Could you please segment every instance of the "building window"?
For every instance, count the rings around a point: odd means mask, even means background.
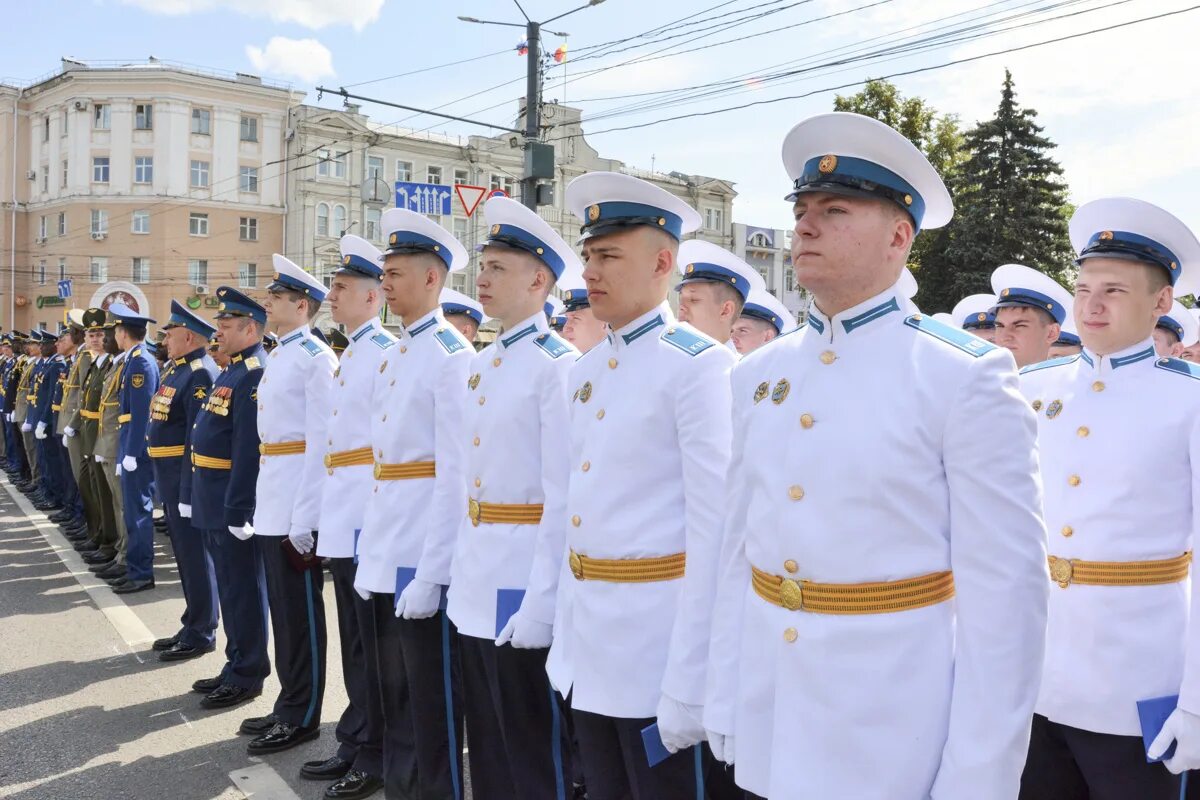
[[[48,192],[49,180],[49,171],[48,166],[43,166],[40,168],[41,176],[41,191],[44,193]]]
[[[371,180],[379,178],[383,178],[384,168],[384,158],[370,155],[367,159],[366,170],[366,179]]]
[[[242,116],[240,119],[240,141],[251,142],[258,142],[258,120],[256,117]]]
[[[784,287],[786,292],[794,292],[796,287],[795,282],[795,273],[793,265],[789,263],[785,265],[784,274]]]
[[[68,134],[70,114],[68,109],[64,109],[62,116],[62,122],[60,134],[61,137],[66,137]]]
[[[502,175],[493,173],[490,177],[490,185],[489,187],[491,191],[502,190],[511,197],[513,195],[515,183],[512,177]]]
[[[332,224],[333,236],[340,237],[345,234],[346,222],[346,211],[344,206],[338,205],[333,206],[333,217]]]
[[[316,205],[316,236],[329,237],[329,206],[323,202]]]
[[[413,163],[405,161],[396,161],[396,181],[401,182],[412,182]]]
[[[66,212],[59,212],[57,220],[57,236],[63,236],[66,234]]]
[[[135,107],[135,122],[134,126],[135,130],[151,130],[153,126],[153,106],[150,104],[137,104]]]
[[[60,257],[58,261],[58,281],[67,280],[67,274],[66,259]]]
[[[131,232],[135,234],[150,234],[150,213],[145,210],[135,210],[132,215],[132,223]]]
[[[381,210],[368,208],[365,215],[366,219],[365,238],[372,241],[378,241],[380,238],[380,230]]]
[[[89,278],[91,283],[101,284],[108,282],[108,261],[107,257],[92,257],[90,261],[90,271]]]
[[[209,230],[209,221],[208,214],[192,212],[189,217],[189,234],[193,236],[208,236]]]
[[[39,262],[38,273],[38,281],[39,285],[45,285],[47,281],[46,266],[46,262],[44,259]]]
[[[252,289],[257,287],[257,267],[255,263],[241,263],[239,266],[239,288],[250,288]]]
[[[723,230],[723,209],[705,208],[705,228],[709,230],[719,231]]]
[[[465,185],[469,183],[469,172],[465,169],[454,169],[454,183],[458,185]]]
[[[93,157],[93,172],[92,181],[95,183],[109,183],[109,173],[110,161],[109,157]]]
[[[249,192],[254,193],[258,192],[258,167],[242,166],[240,169],[240,190],[243,192]]]
[[[111,126],[111,106],[107,104],[98,104],[94,105],[93,124],[94,130],[109,130]]]
[[[200,160],[192,160],[190,166],[190,185],[194,188],[207,188],[209,185],[209,162]]]
[[[455,238],[461,242],[465,242],[467,235],[467,219],[459,217],[454,217],[452,221],[452,232]]]
[[[319,159],[317,167],[317,173],[319,177],[325,177],[344,178],[346,175],[346,159],[347,153],[343,151],[335,153],[329,150],[321,150],[319,153]]]
[[[769,248],[769,243],[765,233],[758,232],[751,237],[751,246],[758,248]]]
[[[442,182],[442,168],[435,166],[427,166],[427,183],[440,185]]]
[[[68,185],[69,173],[69,162],[65,158],[61,163],[61,188],[66,189]]]
[[[188,264],[188,283],[194,285],[205,285],[208,281],[208,265],[207,260],[197,259],[189,259]]]
[[[47,217],[43,215],[39,219],[39,239],[44,240],[47,238],[48,225],[47,224]]]
[[[48,142],[50,137],[50,118],[49,113],[43,117],[43,142]]]
[[[239,221],[239,227],[240,239],[244,241],[258,241],[258,222],[257,218],[249,217],[241,217]]]
[[[193,108],[191,114],[191,133],[205,135],[209,135],[211,128],[211,113],[210,109]]]
[[[153,158],[146,156],[135,157],[135,165],[134,182],[138,184],[151,184],[153,181]]]
[[[133,283],[138,284],[144,284],[149,283],[150,263],[148,258],[140,257],[135,257],[132,259],[131,278]]]
[[[461,271],[457,271],[450,274],[451,282],[451,288],[456,291],[466,293],[467,289],[466,283],[467,283],[466,275]]]
[[[93,234],[107,234],[108,226],[108,212],[100,209],[91,209],[91,216],[90,232]]]

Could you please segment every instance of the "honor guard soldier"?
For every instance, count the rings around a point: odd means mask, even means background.
[[[336,726],[337,752],[328,759],[306,762],[300,771],[303,779],[336,781],[325,790],[325,797],[334,800],[368,797],[383,786],[383,709],[376,663],[373,604],[355,592],[354,583],[364,511],[371,493],[374,461],[370,421],[376,410],[372,403],[372,388],[396,340],[380,323],[382,253],[363,238],[348,233],[340,239],[341,265],[333,276],[326,300],[333,320],[349,332],[329,389],[329,407],[324,440],[307,443],[321,454],[325,471],[319,515],[320,524],[315,553],[326,561],[333,581],[337,609],[343,677],[348,703]],[[411,729],[399,724],[390,734],[410,754],[407,771],[398,771],[385,791],[389,796],[410,797],[417,793]]]
[[[12,343],[14,355],[4,376],[4,420],[6,435],[7,458],[15,476],[14,484],[20,491],[25,491],[31,479],[30,465],[25,453],[19,423],[15,422],[17,402],[20,393],[19,387],[28,368],[24,335],[15,330],[10,336]]]
[[[374,636],[386,726],[384,773],[390,788],[398,770],[411,770],[411,752],[394,747],[397,726],[411,725],[415,735],[416,777],[421,798],[461,798],[462,722],[455,629],[443,610],[455,540],[467,502],[463,413],[467,397],[468,366],[475,351],[460,333],[445,321],[438,299],[449,273],[467,266],[467,251],[450,233],[425,216],[402,208],[384,211],[381,229],[388,235],[382,289],[390,311],[404,322],[398,343],[388,352],[375,383],[370,417],[371,439],[375,447],[374,484],[368,501],[360,542],[355,588],[371,594],[375,610]]]
[[[160,385],[151,402],[147,452],[153,467],[157,492],[162,504],[182,587],[185,604],[178,633],[153,643],[161,662],[178,662],[193,659],[214,650],[218,607],[217,586],[212,559],[205,545],[203,533],[180,513],[180,495],[185,473],[191,477],[190,435],[201,408],[206,402],[217,372],[215,364],[207,355],[205,345],[215,331],[212,325],[196,315],[178,301],[171,301],[171,317],[163,327],[165,338],[162,345],[168,358]]]
[[[444,288],[439,298],[444,316],[469,342],[474,343],[477,337],[479,326],[488,320],[480,303],[466,295],[449,288]]]
[[[83,403],[80,413],[80,433],[84,457],[92,462],[89,469],[98,507],[93,536],[95,549],[81,551],[89,569],[105,580],[118,580],[125,575],[125,534],[119,481],[112,466],[117,447],[117,416],[120,410],[116,395],[119,366],[116,361],[120,354],[110,316],[103,309],[95,308],[88,311],[88,329],[84,340],[96,355],[91,369],[85,378]],[[106,415],[111,419],[107,429],[103,425]]]
[[[51,520],[61,524],[68,536],[85,536],[87,529],[85,504],[90,496],[90,485],[85,491],[83,483],[86,477],[81,445],[74,429],[69,424],[77,417],[82,401],[82,379],[91,363],[93,356],[88,350],[82,348],[85,339],[82,309],[71,309],[66,315],[67,325],[59,339],[59,350],[67,360],[67,371],[61,385],[61,396],[56,414],[55,438],[60,446],[62,458],[65,465],[63,475],[67,490],[68,502],[63,511]],[[69,427],[72,435],[67,433]]]
[[[554,640],[547,667],[552,684],[570,700],[589,796],[596,800],[633,796],[644,798],[693,798],[702,793],[699,743],[712,594],[719,548],[720,514],[729,450],[729,371],[736,355],[689,325],[677,322],[665,301],[676,280],[680,237],[699,228],[700,215],[682,200],[649,183],[618,173],[590,173],[573,180],[566,190],[566,203],[582,223],[584,272],[592,313],[611,328],[607,338],[578,359],[570,375],[571,415],[567,543],[570,563],[558,591]],[[651,769],[643,748],[642,732],[656,716],[664,744],[675,753]]]
[[[16,360],[12,345],[12,339],[10,334],[0,334],[0,408],[6,400],[8,379]],[[19,472],[12,458],[11,446],[12,442],[8,429],[7,412],[0,421],[0,439],[3,443],[2,452],[4,470],[9,473],[11,479],[15,480]]]
[[[1050,346],[1058,340],[1071,305],[1071,294],[1045,274],[1020,264],[1006,264],[995,269],[990,279],[996,296],[995,315],[995,343],[1011,351],[1019,369],[1048,359]]]
[[[127,533],[126,574],[123,582],[114,585],[114,593],[126,594],[154,588],[153,565],[154,556],[152,519],[154,490],[153,473],[146,450],[146,430],[150,420],[151,400],[158,388],[159,374],[156,360],[147,350],[144,342],[148,325],[155,321],[139,314],[123,304],[117,303],[110,306],[109,312],[116,320],[115,338],[124,355],[118,392],[119,406],[118,424],[119,432],[115,473],[119,477],[123,500],[123,515]]]
[[[496,340],[471,359],[465,410],[467,505],[460,517],[446,612],[459,631],[466,726],[472,735],[471,786],[476,800],[555,800],[571,782],[569,745],[556,698],[545,672],[565,535],[568,453],[562,445],[569,437],[567,376],[579,352],[548,328],[541,306],[560,277],[580,274],[583,268],[573,250],[539,215],[507,197],[493,197],[483,207],[490,234],[483,245],[476,286],[485,310],[502,324]]]
[[[1061,328],[1058,340],[1051,346],[1049,354],[1050,358],[1055,358],[1078,354],[1082,348],[1082,343],[1077,331],[1073,313],[1073,303],[1072,310],[1068,315]],[[1200,333],[1200,323],[1196,323],[1196,330]]]
[[[27,346],[28,368],[21,379],[15,417],[15,422],[19,425],[24,449],[30,466],[31,478],[31,485],[28,492],[31,502],[37,510],[48,510],[52,508],[46,496],[45,469],[34,432],[34,424],[36,420],[36,390],[39,383],[39,378],[45,368],[41,353],[42,334],[40,330],[31,330]]]
[[[954,325],[963,329],[991,343],[995,343],[996,333],[996,296],[991,294],[972,294],[959,301],[950,313]]]
[[[267,323],[277,331],[279,344],[267,357],[266,372],[258,388],[258,424],[260,460],[254,519],[255,538],[265,569],[277,674],[281,690],[268,717],[243,722],[242,729],[257,728],[259,735],[248,744],[248,753],[258,755],[282,751],[318,737],[326,672],[326,624],[323,598],[324,570],[314,551],[325,475],[323,460],[328,418],[330,384],[338,361],[329,348],[312,333],[311,324],[327,294],[324,284],[285,257],[274,254],[275,277],[267,287]]]
[[[565,280],[558,282],[557,286],[564,293],[563,302],[567,320],[562,332],[563,337],[581,352],[586,352],[604,339],[607,333],[607,327],[604,323],[596,319],[591,309],[581,272],[578,276],[566,276]]]
[[[59,380],[66,375],[66,361],[57,351],[57,335],[43,330],[41,345],[42,368],[36,375],[33,383],[27,424],[33,427],[38,456],[43,502],[42,506],[37,506],[45,510],[61,510],[64,506],[65,494],[62,453],[59,440],[52,437],[56,424],[54,409],[55,397],[59,390]]]
[[[258,391],[266,356],[261,344],[267,316],[262,306],[232,287],[222,286],[217,289],[218,306],[216,338],[230,365],[216,378],[191,430],[190,449],[191,473],[186,473],[180,489],[180,516],[192,519],[192,526],[204,532],[205,544],[214,562],[220,608],[226,639],[227,662],[220,675],[194,683],[193,690],[204,694],[202,708],[228,708],[257,697],[270,670],[267,643],[268,614],[264,570],[260,549],[250,540],[254,533],[255,489],[259,470]]]
[[[793,331],[797,327],[795,317],[777,297],[763,288],[751,292],[747,298],[738,320],[734,323],[731,334],[731,339],[736,350],[740,355],[745,356],[773,340],[779,336]]]
[[[1180,358],[1185,348],[1185,343],[1194,343],[1200,333],[1200,327],[1188,308],[1177,300],[1173,300],[1171,310],[1158,319],[1153,334],[1156,355],[1163,357],[1171,357]]]
[[[704,240],[694,239],[680,244],[678,267],[683,277],[676,289],[679,294],[679,321],[691,324],[702,333],[736,351],[731,340],[732,329],[749,294],[755,290],[765,290],[765,284],[761,275],[741,259],[718,246]]]
[[[902,273],[916,232],[945,225],[953,213],[949,194],[929,162],[905,137],[882,123],[853,113],[815,115],[791,129],[782,146],[795,222],[792,252],[798,282],[814,295],[806,327],[743,360],[733,372],[734,445],[705,722],[714,754],[736,764],[736,782],[757,797],[793,797],[799,780],[813,797],[1008,800],[1015,796],[1025,754],[1045,632],[1045,531],[1042,524],[1033,414],[1019,393],[1016,368],[1009,352],[920,314],[906,315]],[[784,453],[783,459],[762,459],[765,452]]]
[[[1083,349],[1080,354],[1039,364],[1022,372],[1022,389],[1037,414],[1049,546],[1050,598],[1044,671],[1020,796],[1024,800],[1071,797],[1165,799],[1180,797],[1180,771],[1200,768],[1200,638],[1197,634],[1200,593],[1187,591],[1196,527],[1195,504],[1200,445],[1200,367],[1154,353],[1153,331],[1159,318],[1170,313],[1173,293],[1191,294],[1200,282],[1200,242],[1182,222],[1155,205],[1127,198],[1106,198],[1081,205],[1070,222],[1070,238],[1079,255],[1074,310]],[[1147,751],[1138,702],[1176,696],[1178,704]],[[1174,743],[1174,751],[1164,764],[1152,763]]]

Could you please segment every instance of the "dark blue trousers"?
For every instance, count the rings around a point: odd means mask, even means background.
[[[205,544],[212,558],[215,570],[222,623],[226,638],[227,665],[222,673],[223,683],[246,689],[259,689],[270,672],[270,662],[267,649],[268,633],[268,605],[263,561],[253,540],[240,541],[226,529],[204,529]]]
[[[38,452],[39,472],[39,484],[43,498],[48,502],[57,505],[61,505],[63,500],[62,471],[63,466],[61,454],[61,446],[53,439],[48,436],[43,439],[35,439]]]
[[[218,604],[217,585],[213,561],[205,546],[205,538],[201,531],[192,526],[189,519],[180,517],[177,503],[164,503],[164,510],[169,534],[181,582],[185,605],[181,618],[180,641],[190,646],[202,648],[210,646],[215,640],[215,631],[218,619]]]
[[[71,457],[67,447],[62,444],[61,436],[46,440],[53,443],[47,446],[52,447],[57,451],[61,467],[61,484],[63,488],[62,502],[65,509],[71,512],[73,519],[83,519],[83,507],[82,498],[72,468]]]
[[[126,558],[127,578],[132,581],[150,579],[153,575],[153,528],[152,521],[153,499],[153,471],[148,457],[137,458],[138,469],[133,471],[121,470],[120,483],[123,499],[123,511],[128,539]]]

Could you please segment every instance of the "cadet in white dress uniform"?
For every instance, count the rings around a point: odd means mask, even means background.
[[[1195,342],[1200,332],[1200,325],[1187,307],[1173,299],[1170,312],[1159,317],[1153,332],[1153,337],[1156,355],[1163,357],[1181,357],[1186,345]]]
[[[975,294],[965,297],[957,303],[950,313],[954,324],[989,342],[995,342],[996,296],[992,294]]]
[[[382,287],[390,310],[404,321],[401,335],[382,363],[376,376],[369,419],[374,450],[374,479],[363,523],[355,588],[372,595],[377,660],[385,719],[384,775],[390,786],[394,775],[411,768],[406,751],[393,758],[393,732],[410,725],[415,734],[416,772],[419,796],[425,800],[461,798],[462,720],[455,630],[443,609],[456,535],[468,502],[464,463],[466,440],[463,418],[472,346],[444,317],[438,299],[449,272],[463,268],[469,259],[463,246],[444,229],[424,215],[398,208],[385,211],[381,223],[388,238]]]
[[[1018,789],[1043,645],[1046,595],[1045,550],[1033,415],[1018,391],[1016,366],[1008,352],[920,314],[905,315],[901,272],[916,230],[944,225],[952,214],[951,200],[938,175],[915,147],[886,125],[859,115],[838,113],[813,117],[792,128],[783,145],[784,162],[794,187],[796,230],[793,248],[798,277],[815,295],[807,326],[744,359],[733,373],[734,425],[722,572],[712,644],[705,722],[714,754],[736,764],[736,782],[756,795],[782,799],[805,795],[863,800],[1012,799]]]
[[[316,554],[326,559],[333,582],[337,605],[342,669],[349,703],[336,728],[338,749],[334,757],[305,763],[300,773],[307,779],[338,781],[326,790],[327,799],[367,797],[382,785],[384,724],[373,642],[373,606],[354,591],[358,547],[374,464],[369,419],[373,412],[371,392],[380,367],[397,339],[380,325],[382,258],[380,251],[364,239],[348,234],[340,239],[341,265],[333,277],[327,300],[334,322],[346,326],[348,343],[333,374],[329,390],[329,412],[324,439],[309,443],[322,457],[325,476],[322,487]],[[406,740],[411,769],[385,790],[401,798],[415,793],[415,764],[411,731],[405,739],[403,727],[397,727],[395,737]]]
[[[797,327],[795,317],[779,299],[763,288],[750,293],[743,307],[741,315],[733,327],[731,338],[738,353],[743,356],[747,355],[781,335],[789,333]]]
[[[718,246],[703,240],[693,239],[682,243],[679,250],[678,266],[683,279],[675,289],[679,294],[679,320],[691,324],[702,333],[736,351],[731,338],[733,326],[751,292],[758,290],[765,291],[765,282],[758,271],[733,254]]]
[[[1051,346],[1059,339],[1061,331],[1071,307],[1071,297],[1069,292],[1044,273],[1019,264],[1007,264],[994,269],[990,281],[996,295],[995,318],[995,343],[1011,351],[1019,369],[1046,360]]]
[[[607,326],[601,321],[596,319],[591,309],[587,291],[581,275],[562,278],[557,283],[557,288],[563,292],[563,303],[567,321],[562,331],[563,337],[581,352],[586,352],[604,339],[607,333]]]
[[[285,257],[273,255],[275,273],[265,306],[269,325],[278,329],[278,345],[269,353],[258,391],[259,468],[254,518],[255,540],[264,564],[277,675],[281,688],[269,718],[244,722],[243,732],[262,734],[247,745],[251,755],[283,751],[318,736],[326,670],[326,629],[323,596],[324,572],[319,559],[312,555],[319,523],[320,502],[326,476],[323,463],[329,408],[329,387],[338,361],[329,348],[312,334],[310,325],[326,295],[325,285]]]
[[[484,312],[480,303],[467,295],[449,288],[443,288],[439,298],[444,316],[469,342],[474,343],[477,337],[479,326],[490,319]]]
[[[676,241],[700,225],[699,213],[665,191],[624,174],[590,173],[568,185],[566,203],[583,222],[585,278],[593,313],[612,328],[610,335],[575,362],[568,387],[572,392],[567,537],[570,570],[560,582],[554,640],[547,668],[554,687],[570,697],[589,796],[595,800],[622,798],[695,798],[700,767],[700,749],[688,747],[704,738],[700,721],[729,436],[728,374],[735,353],[675,319],[664,301],[676,278]],[[679,751],[650,769],[640,733],[656,716],[665,745]]]
[[[549,329],[541,306],[559,276],[583,271],[577,255],[541,217],[514,200],[496,196],[483,209],[489,229],[477,280],[479,295],[504,326],[494,342],[471,359],[465,419],[468,505],[462,511],[446,611],[460,634],[466,725],[471,734],[471,790],[476,800],[560,799],[571,785],[569,748],[557,701],[545,673],[565,537],[569,426],[567,377],[579,351]]]
[[[1179,771],[1200,767],[1200,639],[1195,630],[1200,593],[1189,591],[1189,566],[1194,545],[1200,454],[1200,368],[1180,360],[1156,356],[1151,335],[1157,319],[1169,309],[1173,290],[1184,295],[1196,289],[1200,262],[1200,243],[1181,221],[1153,205],[1124,198],[1109,198],[1082,205],[1071,220],[1070,232],[1080,263],[1074,314],[1085,349],[1078,355],[1042,363],[1022,371],[1022,388],[1038,417],[1049,548],[1051,586],[1044,673],[1021,795],[1026,800],[1069,797],[1153,800],[1179,797]],[[1147,763],[1137,702],[1178,694],[1178,706],[1149,752],[1154,756],[1177,738],[1176,754],[1165,765]]]
[[[1066,319],[1061,327],[1059,338],[1050,348],[1049,357],[1054,358],[1077,354],[1081,351],[1082,343],[1077,331],[1073,315],[1073,302],[1072,307],[1069,311]],[[1196,330],[1200,331],[1200,325]]]

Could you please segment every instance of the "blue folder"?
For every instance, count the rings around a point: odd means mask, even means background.
[[[526,591],[522,589],[498,589],[497,594],[495,629],[495,635],[499,636],[502,630],[520,607]]]
[[[1167,719],[1177,706],[1179,699],[1178,695],[1168,696],[1143,700],[1137,702],[1138,713],[1143,735],[1144,747],[1148,752],[1151,745],[1160,732]],[[1147,756],[1147,762],[1152,763],[1170,758],[1174,755],[1176,745],[1174,741],[1160,759],[1152,759]]]

